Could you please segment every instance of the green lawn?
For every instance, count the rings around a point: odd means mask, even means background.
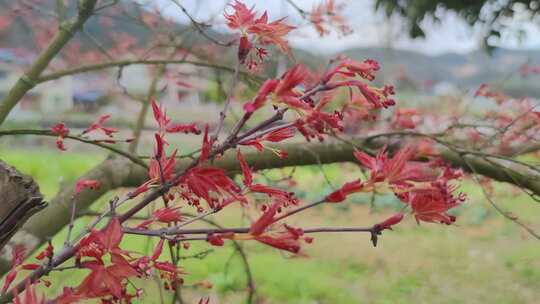
[[[243,243],[256,282],[258,303],[500,303],[537,303],[540,296],[540,243],[514,224],[502,219],[485,201],[478,187],[467,180],[461,189],[469,194],[469,202],[458,211],[459,217],[457,225],[449,226],[423,224],[419,226],[409,217],[394,230],[384,233],[377,248],[372,248],[367,235],[351,234],[317,235],[314,243],[305,247],[305,256],[294,257],[250,241]],[[246,293],[246,279],[241,260],[229,243],[223,248],[210,247],[205,243],[193,241],[191,248],[183,254],[188,256],[211,249],[205,259],[188,258],[182,261],[186,271],[186,288],[182,291],[187,303],[197,303],[198,297],[211,294],[214,303],[241,303]],[[0,149],[0,158],[35,177],[48,197],[52,196],[62,181],[71,180],[103,159],[105,155],[87,155],[67,152],[45,151],[8,151]],[[370,196],[357,195],[345,204],[323,206],[291,219],[291,223],[306,226],[365,226],[381,220],[393,212],[400,204],[391,196],[376,197],[374,208],[370,208]],[[518,191],[505,185],[495,185],[495,201],[508,209],[540,231],[540,206]],[[295,173],[300,195],[307,200],[314,199],[331,189],[321,174],[320,168],[298,168]],[[46,292],[51,294],[58,293],[60,286],[77,284],[85,271],[56,273],[52,275],[53,286]],[[135,281],[147,290],[147,296],[139,303],[161,303],[160,298],[170,299],[170,293],[159,294],[155,280]],[[328,178],[336,184],[355,177],[342,172],[353,172],[351,165],[333,165],[324,168]],[[243,222],[239,210],[233,208],[213,218],[223,224],[238,226]],[[145,238],[127,236],[124,241],[127,248],[141,253],[152,247]],[[193,287],[194,283],[207,278],[213,285],[211,291]],[[291,169],[270,171],[267,178],[278,178],[289,173]],[[54,238],[59,247],[64,236],[60,235]],[[80,219],[76,225],[81,228],[88,219]]]

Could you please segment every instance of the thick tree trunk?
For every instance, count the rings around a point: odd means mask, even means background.
[[[32,178],[19,172],[14,168],[5,163],[0,160],[0,238],[0,249],[3,248],[17,230],[25,223],[28,218],[46,206],[38,186]]]

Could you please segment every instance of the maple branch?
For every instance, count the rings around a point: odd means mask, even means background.
[[[180,229],[172,231],[165,231],[161,229],[157,230],[145,230],[134,228],[128,228],[124,227],[123,232],[127,234],[161,237],[175,235],[182,235],[215,234],[224,234],[228,233],[243,234],[249,233],[251,227],[225,228],[210,228],[188,229]],[[369,227],[318,227],[303,229],[303,233],[319,233],[336,232],[371,232],[374,230],[374,226]],[[174,240],[183,241],[195,239],[191,237],[179,237]],[[196,240],[202,240],[204,239],[197,238]]]
[[[44,75],[36,79],[36,83],[41,83],[61,78],[65,76],[96,71],[112,68],[123,68],[132,65],[149,65],[184,64],[190,64],[196,66],[222,70],[228,72],[234,73],[234,69],[230,67],[222,65],[199,61],[195,61],[182,59],[181,60],[175,59],[132,59],[134,60],[126,59],[128,60],[123,60],[100,63],[94,64],[84,65],[77,67],[56,72],[52,72]],[[260,82],[262,78],[255,76],[243,71],[238,72],[244,77]]]
[[[258,170],[291,166],[298,166],[347,162],[356,162],[352,152],[356,149],[370,152],[388,142],[381,135],[377,140],[353,139],[346,143],[294,143],[275,145],[271,146],[285,151],[290,155],[285,159],[279,159],[271,151],[255,152],[244,152],[244,157],[251,168]],[[100,181],[101,186],[99,190],[85,192],[77,201],[79,212],[84,212],[96,200],[104,194],[112,190],[122,187],[136,187],[146,181],[147,171],[120,158],[108,159],[79,178],[84,179],[94,179]],[[68,224],[69,213],[66,208],[75,188],[74,182],[64,186],[52,200],[50,206],[41,212],[42,216],[46,218],[56,218],[53,222],[42,221],[31,217],[23,229],[24,233],[30,234],[38,240],[38,245],[46,241],[48,237],[55,234]],[[498,181],[510,183],[523,187],[540,196],[540,182],[532,176],[501,165],[494,165],[477,156],[469,156],[468,161],[478,174],[492,178]],[[213,166],[221,168],[233,175],[241,172],[236,157],[236,153],[225,153],[224,156],[214,161]],[[441,157],[455,166],[470,171],[470,167],[465,163],[460,155],[447,149],[440,148]],[[177,172],[186,168],[190,162],[183,159],[178,161],[176,169]],[[305,153],[305,148],[312,151],[319,157],[315,157],[310,153]],[[3,263],[1,271],[5,271],[7,266]],[[401,141],[394,141],[394,146],[399,145]]]
[[[65,138],[97,146],[119,155],[128,159],[139,166],[144,168],[148,168],[148,165],[141,159],[135,155],[117,148],[109,144],[103,143],[103,141],[99,140],[90,139],[79,136],[67,135],[63,137]],[[0,130],[0,137],[4,136],[27,135],[48,136],[53,137],[57,137],[58,135],[50,130],[26,129],[12,129],[10,130]]]
[[[171,0],[183,13],[190,21],[193,26],[197,31],[202,36],[211,42],[220,46],[223,46],[228,47],[234,44],[234,40],[231,41],[226,43],[219,41],[211,36],[203,29],[203,25],[205,27],[209,26],[207,25],[197,21],[187,10],[184,6],[182,6],[180,2],[176,0]]]
[[[507,219],[513,222],[524,229],[528,233],[532,236],[539,240],[540,240],[540,234],[535,231],[530,227],[519,219],[517,216],[513,215],[509,212],[506,211],[497,205],[480,181],[476,175],[478,174],[474,169],[474,167],[470,166],[468,161],[466,157],[462,157],[465,163],[470,167],[473,173],[473,178],[478,185],[481,189],[484,196],[491,206],[500,214]]]
[[[380,148],[388,140],[378,140],[362,138],[351,140],[351,143],[313,143],[300,145],[296,143],[275,145],[274,147],[287,151],[289,156],[285,159],[279,159],[270,151],[244,153],[244,157],[250,166],[255,169],[262,169],[329,163],[354,161],[353,152],[355,148],[370,152],[374,149]],[[78,202],[81,212],[105,192],[120,187],[136,187],[145,181],[146,172],[142,169],[134,166],[118,163],[119,159],[110,159],[93,170],[92,174],[82,177],[92,179],[103,180],[102,187],[96,191],[89,191],[79,198]],[[455,166],[461,167],[468,171],[475,170],[477,173],[499,181],[515,184],[528,189],[533,192],[540,195],[540,181],[527,174],[500,165],[496,166],[479,157],[469,156],[466,164],[461,154],[441,147],[439,153],[441,157]],[[69,217],[64,208],[48,208],[42,211],[42,217],[59,219],[53,223],[45,223],[31,218],[27,224],[25,230],[31,233],[43,242],[48,236],[53,235],[67,224],[65,220]],[[237,173],[241,171],[235,153],[226,153],[221,157],[213,162],[213,166],[225,169],[231,173]],[[170,184],[151,193],[144,199],[119,218],[123,221],[131,217],[153,200],[158,198],[170,188]],[[52,206],[62,205],[66,198],[66,194],[73,194],[74,185],[70,185],[53,200]],[[68,248],[54,259],[52,265],[56,266],[62,263],[75,253],[72,249]],[[179,161],[176,168],[178,172],[184,172],[193,166],[193,162]],[[29,278],[36,279],[51,270],[39,269]],[[117,178],[103,178],[101,170],[106,170],[117,176]],[[304,152],[306,148],[316,152],[318,158]],[[119,168],[124,168],[123,174]],[[215,149],[214,153],[221,153]]]
[[[293,215],[295,214],[314,207],[326,202],[325,198],[320,200],[316,201],[309,204],[304,205],[288,212],[278,217],[273,221],[276,222]]]

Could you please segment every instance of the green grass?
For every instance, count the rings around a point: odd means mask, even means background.
[[[366,234],[338,234],[316,235],[315,242],[305,247],[305,256],[295,257],[250,241],[243,242],[256,283],[258,303],[416,303],[537,303],[540,293],[540,244],[516,225],[501,218],[485,201],[479,188],[471,181],[465,181],[461,189],[469,194],[469,202],[458,211],[459,219],[456,225],[450,226],[427,224],[418,225],[409,217],[393,231],[385,231],[378,246],[373,249]],[[211,249],[205,259],[187,258],[181,262],[187,274],[183,294],[188,303],[196,303],[201,296],[210,295],[221,303],[242,303],[246,292],[246,277],[241,260],[228,242],[223,248],[212,247],[204,242],[192,242],[191,247],[184,255],[191,255]],[[0,157],[36,178],[49,198],[58,188],[60,179],[71,180],[102,160],[104,156],[50,151],[2,151]],[[375,201],[376,208],[369,208],[370,195],[352,196],[348,203],[322,206],[291,219],[293,225],[302,223],[306,226],[365,226],[386,218],[400,203],[392,196],[378,196]],[[495,184],[495,201],[539,230],[540,206],[525,195],[505,185]],[[308,200],[317,198],[330,189],[317,166],[296,169],[295,174],[301,196]],[[53,285],[46,293],[57,294],[62,286],[78,284],[87,271],[53,273],[52,277]],[[328,178],[336,184],[356,177],[342,172],[353,172],[353,165],[334,165],[325,167]],[[133,281],[137,285],[144,287],[148,295],[138,303],[161,303],[157,283],[150,279]],[[129,236],[124,239],[124,247],[136,252],[144,252],[151,247],[145,238]],[[214,218],[224,225],[242,226],[238,209],[231,209]],[[290,173],[291,169],[269,171],[268,177],[277,179]],[[214,285],[210,291],[193,285],[200,280],[208,280]],[[60,246],[65,237],[65,231],[54,238],[55,245]],[[76,226],[81,227],[90,219],[80,219]],[[165,292],[162,296],[167,300],[172,296]]]
[[[100,153],[92,154],[83,154],[76,152],[65,151],[36,149],[18,150],[12,150],[4,146],[0,148],[0,159],[14,166],[20,171],[31,176],[38,182],[41,192],[48,198],[52,197],[56,192],[61,184],[77,179],[80,175],[92,168],[104,159],[105,155]]]

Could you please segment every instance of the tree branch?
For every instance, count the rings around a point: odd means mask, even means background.
[[[49,44],[47,48],[40,54],[27,73],[20,77],[19,79],[0,103],[0,125],[3,123],[11,111],[24,95],[38,83],[38,79],[43,71],[46,69],[50,62],[61,50],[74,35],[79,30],[92,14],[97,0],[85,0],[80,3],[78,15],[75,20],[61,25],[59,31]]]
[[[69,139],[74,140],[88,144],[94,145],[124,157],[128,159],[134,163],[146,169],[148,166],[144,161],[135,155],[117,148],[109,144],[104,143],[100,141],[90,139],[72,135],[68,135],[64,137]],[[17,135],[28,135],[49,136],[54,137],[58,136],[58,135],[49,130],[20,129],[14,129],[10,130],[0,130],[0,137],[4,136]]]
[[[270,151],[257,152],[251,151],[244,153],[244,157],[252,169],[256,170],[294,166],[348,162],[356,162],[353,154],[354,148],[370,152],[380,147],[388,141],[381,136],[378,140],[355,139],[348,143],[292,143],[276,145],[273,147],[287,151],[288,155],[287,159],[280,159]],[[147,177],[146,170],[121,158],[112,158],[105,161],[81,177],[83,179],[95,179],[101,182],[100,190],[83,192],[77,200],[79,212],[83,212],[97,199],[109,191],[123,187],[136,187],[145,182]],[[468,155],[466,163],[459,154],[441,146],[438,151],[443,159],[456,167],[460,167],[467,171],[477,173],[501,182],[505,182],[523,187],[540,196],[540,180],[535,176],[518,171],[514,169],[491,163],[478,156]],[[51,202],[50,206],[41,213],[43,218],[54,218],[56,221],[44,221],[32,217],[23,228],[23,233],[30,234],[36,239],[36,246],[45,242],[47,238],[55,234],[68,224],[69,218],[69,202],[75,187],[73,183],[63,188]],[[220,167],[232,174],[236,174],[241,172],[234,152],[229,152],[214,161],[213,166]],[[192,161],[183,159],[178,161],[176,171],[179,172],[185,169]],[[0,271],[6,271],[8,265],[4,263]],[[394,144],[398,145],[404,141],[397,140]],[[315,153],[305,153],[306,148]]]
[[[196,66],[217,69],[229,72],[234,73],[234,69],[230,67],[222,65],[199,61],[171,59],[135,59],[133,60],[123,60],[100,63],[94,64],[84,65],[77,67],[47,74],[44,75],[36,79],[36,83],[41,83],[61,78],[65,76],[101,70],[111,68],[121,68],[132,65],[154,65],[177,64],[190,64]],[[261,78],[242,71],[239,73],[244,77],[254,79],[260,82]]]

